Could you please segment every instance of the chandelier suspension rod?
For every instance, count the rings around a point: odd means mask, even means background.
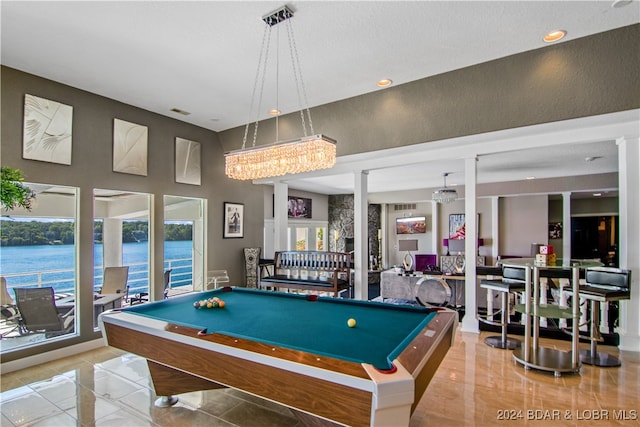
[[[279,141],[279,117],[280,113],[279,100],[279,76],[280,42],[280,29],[279,25],[276,29],[276,104],[275,111],[276,109],[275,120],[275,142]]]
[[[253,87],[249,112],[249,116],[245,127],[242,146],[242,149],[246,148],[246,142],[247,140],[249,127],[252,120],[252,116],[254,112],[256,93],[260,76],[260,70],[262,62],[263,54],[269,50],[268,45],[265,51],[265,44],[271,39],[268,36],[270,30],[270,26],[265,26],[260,50],[259,59],[256,70]],[[256,119],[256,129],[254,130],[253,143],[254,147],[257,135],[257,116]],[[264,71],[261,86],[261,93],[264,86]],[[262,93],[259,98],[262,99]],[[265,61],[265,69],[266,67],[266,59]]]
[[[309,126],[310,135],[314,133],[306,90],[302,73],[302,69],[294,36],[292,20],[287,20],[287,33],[289,41],[289,48],[293,70],[295,84],[300,111],[301,120],[303,131],[303,135],[307,137],[307,127],[306,127],[304,111],[306,110]]]

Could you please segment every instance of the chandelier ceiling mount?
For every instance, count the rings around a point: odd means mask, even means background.
[[[456,190],[452,188],[446,186],[446,178],[450,173],[443,173],[444,187],[441,188],[433,192],[432,199],[438,203],[446,204],[454,201],[457,199],[458,195]]]

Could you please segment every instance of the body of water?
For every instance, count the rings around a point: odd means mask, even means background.
[[[4,246],[0,248],[0,275],[7,276],[8,288],[23,285],[33,285],[40,282],[40,286],[52,286],[59,292],[74,292],[75,245],[42,245],[38,246]],[[130,292],[135,293],[148,290],[148,268],[149,248],[145,241],[144,243],[123,243],[123,265],[130,265],[129,276]],[[192,241],[167,241],[164,246],[165,254],[165,260],[187,259],[186,261],[172,263],[172,284],[183,285],[191,284],[192,258]],[[94,249],[94,276],[99,277],[94,285],[97,289],[101,283],[101,278],[103,267],[103,244],[95,244]],[[15,277],[10,274],[31,273]],[[165,262],[165,269],[170,266]]]

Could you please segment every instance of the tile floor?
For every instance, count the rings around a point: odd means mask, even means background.
[[[482,340],[489,333],[473,334],[459,332],[455,344],[441,365],[411,419],[409,427],[522,425],[537,426],[599,426],[621,425],[640,426],[640,353],[619,352],[614,348],[603,348],[624,360],[621,368],[599,368],[583,365],[580,375],[567,375],[557,378],[547,373],[524,369],[513,361],[511,352],[487,347]],[[302,427],[287,408],[232,390],[218,390],[182,394],[177,405],[170,408],[156,408],[153,404],[155,399],[144,360],[112,348],[102,348],[72,357],[2,375],[0,387],[1,426],[5,427],[16,426],[118,426],[193,426]],[[567,350],[570,343],[543,339],[541,344]]]

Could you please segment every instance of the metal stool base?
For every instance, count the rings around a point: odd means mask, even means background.
[[[592,357],[590,350],[580,350],[580,359],[583,364],[586,364],[601,367],[617,367],[621,366],[621,361],[617,358],[604,352],[597,352],[596,357]]]
[[[505,349],[512,350],[521,346],[521,341],[516,339],[510,338],[506,338],[506,341],[503,341],[501,336],[490,336],[485,338],[484,342],[489,346],[495,348]]]

